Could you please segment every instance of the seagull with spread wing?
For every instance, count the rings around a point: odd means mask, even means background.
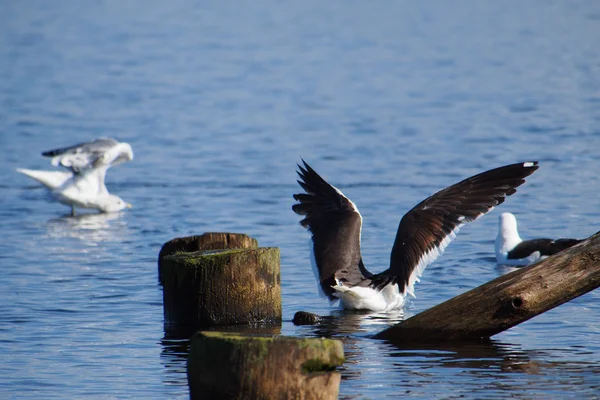
[[[304,217],[299,223],[312,233],[312,259],[322,291],[332,301],[339,300],[343,309],[385,311],[402,307],[407,294],[414,296],[414,283],[418,282],[425,268],[441,254],[462,226],[483,216],[516,192],[516,188],[525,182],[525,178],[538,169],[538,162],[526,162],[504,166],[478,174],[446,188],[425,199],[404,215],[400,222],[390,258],[390,267],[377,275],[368,271],[363,263],[360,247],[362,218],[355,204],[338,189],[328,183],[303,160],[303,166],[298,165],[299,184],[306,192],[293,195],[297,203],[292,208],[295,213]]]
[[[115,195],[109,193],[105,185],[105,178],[107,170],[112,166],[133,160],[133,152],[129,143],[119,142],[110,138],[100,138],[91,142],[81,143],[73,146],[42,152],[43,157],[51,157],[51,165],[65,167],[68,171],[49,171],[24,169],[18,168],[17,171],[26,175],[41,183],[48,188],[53,199],[61,203],[71,207],[71,214],[75,215],[75,207],[96,209],[102,212],[116,212],[126,208],[131,208],[131,205]]]

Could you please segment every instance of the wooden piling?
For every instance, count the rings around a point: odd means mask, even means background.
[[[190,397],[196,399],[337,399],[341,375],[335,369],[344,363],[343,345],[341,341],[332,339],[298,338],[279,336],[260,337],[256,336],[243,336],[218,332],[198,332],[191,340],[187,368]]]
[[[162,257],[161,267],[163,287],[164,315],[167,324],[188,325],[199,327],[261,323],[279,323],[281,318],[280,266],[278,248],[248,248],[244,249],[226,249],[190,252],[176,252]],[[195,239],[187,242],[193,243],[193,247],[202,242]],[[253,246],[258,243],[253,239],[249,244]]]
[[[535,264],[509,273],[418,314],[377,334],[374,338],[400,342],[419,341],[434,341],[488,338],[586,293],[600,286],[600,232],[576,246],[554,255]]]
[[[159,282],[162,283],[162,265],[164,257],[179,252],[191,252],[224,249],[257,248],[258,244],[257,240],[245,234],[218,232],[209,232],[201,235],[182,237],[173,239],[165,243],[160,250],[158,258],[158,270]]]

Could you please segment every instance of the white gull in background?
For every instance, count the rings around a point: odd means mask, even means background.
[[[133,160],[133,153],[130,145],[110,138],[101,138],[93,141],[72,146],[43,152],[42,156],[51,157],[51,165],[64,167],[68,171],[56,171],[34,170],[18,168],[17,171],[26,175],[38,181],[48,188],[53,199],[61,203],[71,207],[71,213],[75,216],[75,208],[97,209],[101,212],[116,212],[132,206],[116,195],[109,193],[105,185],[105,178],[107,170],[112,166]]]
[[[552,255],[577,244],[583,240],[570,238],[556,239],[542,238],[523,241],[518,233],[516,217],[511,213],[506,213],[500,214],[499,221],[499,231],[495,243],[495,251],[497,263],[501,265],[516,266],[525,266]]]
[[[524,179],[538,169],[537,162],[527,162],[509,165],[478,174],[446,188],[425,199],[404,215],[400,222],[391,255],[390,268],[378,274],[370,273],[363,263],[360,246],[362,223],[362,218],[355,204],[339,190],[328,183],[303,160],[303,166],[298,165],[300,178],[298,182],[305,192],[292,196],[299,202],[293,205],[293,211],[305,218],[299,223],[311,232],[313,265],[322,290],[331,301],[340,300],[341,308],[358,310],[385,311],[402,307],[407,294],[414,296],[414,283],[418,281],[425,268],[439,256],[465,223],[473,221],[492,210],[496,206],[504,202],[505,198],[515,193],[517,187],[524,183]]]

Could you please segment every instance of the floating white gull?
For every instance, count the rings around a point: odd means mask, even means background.
[[[490,211],[515,192],[517,187],[524,183],[524,179],[538,169],[537,162],[528,162],[509,165],[478,174],[437,192],[417,205],[401,219],[391,254],[390,267],[377,275],[369,272],[363,263],[360,247],[362,218],[354,203],[322,178],[303,159],[303,166],[298,165],[299,183],[306,193],[294,194],[294,199],[298,201],[293,207],[293,211],[305,217],[300,223],[312,233],[312,260],[323,292],[331,301],[340,300],[340,305],[346,309],[385,311],[402,307],[407,294],[414,296],[414,283],[418,281],[425,268],[439,256],[464,224],[475,220]]]
[[[109,167],[133,160],[133,153],[130,145],[110,138],[101,138],[93,141],[72,146],[43,152],[43,156],[52,157],[51,161],[52,165],[65,167],[69,171],[55,171],[33,170],[17,168],[17,171],[34,179],[46,186],[50,191],[52,198],[70,207],[74,216],[76,207],[92,209],[96,209],[102,212],[116,212],[132,206],[116,195],[109,193],[105,185],[105,176]]]
[[[495,251],[497,263],[501,265],[518,266],[525,266],[552,255],[577,244],[584,239],[574,239],[570,238],[556,239],[543,238],[528,240],[522,240],[518,233],[516,217],[511,213],[502,213],[499,218],[499,231],[495,243]]]

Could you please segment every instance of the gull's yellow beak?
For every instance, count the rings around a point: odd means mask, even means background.
[[[130,208],[131,209],[133,207],[132,204],[128,203],[126,204],[126,208]]]

